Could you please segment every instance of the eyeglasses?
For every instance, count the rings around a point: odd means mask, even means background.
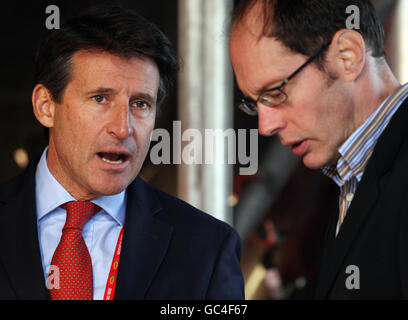
[[[251,116],[257,116],[258,112],[257,104],[258,102],[268,107],[273,107],[281,104],[285,102],[288,98],[287,94],[282,90],[285,85],[304,68],[315,59],[325,51],[329,46],[331,42],[326,44],[314,54],[302,65],[278,86],[265,91],[260,94],[256,101],[248,98],[244,98],[239,105],[238,108],[247,114]]]

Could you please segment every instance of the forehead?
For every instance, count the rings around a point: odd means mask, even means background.
[[[230,52],[231,62],[240,88],[246,95],[258,93],[262,89],[283,80],[298,67],[304,62],[304,57],[291,51],[278,40],[271,37],[266,37],[261,35],[262,30],[261,19],[255,19],[254,15],[250,12],[238,23],[232,29],[230,40]]]
[[[72,79],[84,86],[91,86],[97,84],[102,86],[107,85],[111,86],[115,84],[126,83],[130,86],[137,85],[138,87],[143,86],[150,90],[154,89],[159,83],[159,72],[156,63],[152,60],[148,58],[142,58],[134,57],[127,59],[107,52],[99,51],[88,51],[82,50],[74,53],[72,60]]]
[[[237,80],[239,87],[246,93],[254,93],[260,90],[264,87],[283,80],[303,62],[304,58],[300,54],[295,54],[288,49],[279,41],[273,38],[264,37],[260,38],[249,31],[242,28],[233,30],[231,35],[230,44],[230,51],[231,61]]]

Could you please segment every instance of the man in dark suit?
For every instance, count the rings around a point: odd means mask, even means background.
[[[294,154],[301,157],[306,167],[320,169],[340,187],[338,210],[333,215],[326,235],[325,246],[315,286],[315,298],[350,299],[408,298],[408,217],[406,208],[408,172],[406,165],[408,161],[408,85],[401,86],[387,64],[384,49],[384,32],[370,0],[290,0],[243,0],[234,13],[230,44],[230,54],[238,85],[245,96],[239,107],[249,115],[257,115],[260,133],[267,136],[277,134],[283,145],[291,147]]]
[[[32,97],[34,114],[40,123],[49,129],[49,144],[39,160],[34,162],[19,176],[0,187],[0,299],[240,299],[244,297],[242,275],[239,262],[241,249],[238,235],[230,226],[147,184],[137,176],[148,151],[157,108],[163,100],[171,80],[178,67],[169,41],[154,25],[132,11],[114,7],[104,7],[91,10],[65,23],[60,30],[50,30],[40,45],[36,59],[35,86]]]

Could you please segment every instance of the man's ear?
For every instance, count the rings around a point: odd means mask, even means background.
[[[37,84],[34,89],[32,94],[32,98],[33,110],[35,116],[40,123],[46,127],[50,128],[54,126],[54,118],[56,105],[49,90],[45,86],[41,84]]]
[[[331,51],[330,56],[330,68],[345,81],[351,82],[357,79],[363,71],[366,60],[366,47],[364,39],[359,32],[348,29],[341,29],[333,37],[332,43],[330,47]]]

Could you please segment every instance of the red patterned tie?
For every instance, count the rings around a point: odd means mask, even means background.
[[[96,205],[88,201],[76,201],[68,202],[60,207],[67,210],[66,221],[62,233],[61,239],[54,253],[52,260],[51,265],[59,268],[59,289],[55,288],[50,288],[50,296],[52,300],[93,300],[93,283],[91,258],[82,235],[82,229],[88,220],[101,209]]]

